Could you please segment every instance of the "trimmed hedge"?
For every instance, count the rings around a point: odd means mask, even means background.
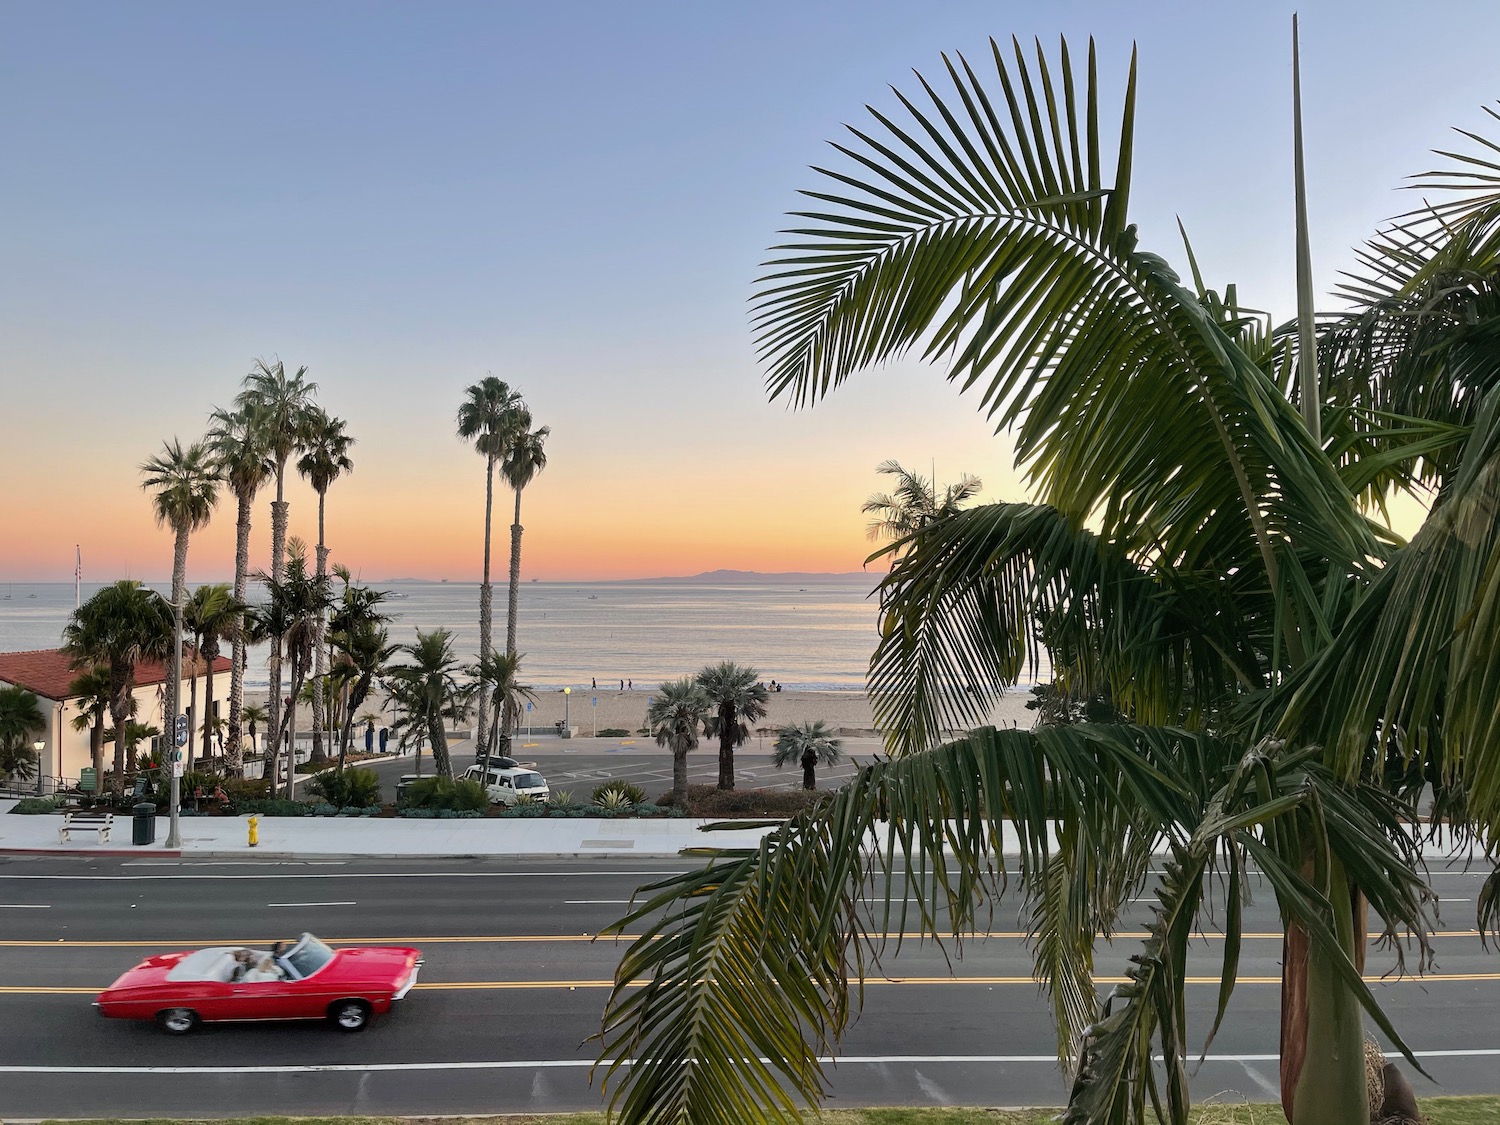
[[[20,814],[48,814],[57,810],[61,805],[53,798],[28,797],[20,799],[10,812]]]

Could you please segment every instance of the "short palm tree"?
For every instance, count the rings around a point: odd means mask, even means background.
[[[12,777],[27,782],[38,775],[38,755],[32,744],[34,736],[45,729],[46,721],[37,696],[27,689],[17,686],[0,686],[0,778]]]
[[[104,772],[103,763],[105,719],[109,712],[110,698],[110,678],[107,666],[86,666],[69,684],[68,693],[79,713],[71,721],[74,731],[89,731],[91,765],[94,771],[96,796],[102,791]]]
[[[468,715],[470,690],[456,679],[461,668],[454,654],[452,634],[441,628],[425,633],[418,629],[416,641],[400,647],[399,651],[407,661],[389,668],[385,679],[404,714],[396,725],[403,738],[412,733],[430,742],[436,773],[451,780],[453,772],[447,744],[446,725],[462,721]]]
[[[896,482],[891,492],[873,494],[862,504],[861,511],[874,517],[867,526],[867,537],[873,541],[882,539],[901,541],[935,520],[955,514],[983,488],[982,480],[965,473],[956,484],[947,485],[939,498],[935,476],[931,481],[904,467],[894,460],[888,460],[877,466],[876,472],[895,477]]]
[[[483,660],[468,669],[481,696],[487,695],[496,715],[518,714],[528,701],[535,701],[536,695],[532,688],[519,682],[520,669],[524,654],[491,653],[487,660]],[[498,722],[492,726],[489,741],[478,745],[481,764],[487,768],[492,755],[497,752],[502,756],[509,756],[511,751],[511,733],[508,723]]]
[[[339,750],[340,770],[347,754],[352,733],[352,716],[366,700],[372,687],[384,673],[387,664],[399,647],[390,643],[386,623],[390,618],[378,609],[386,597],[385,592],[354,583],[347,568],[335,567],[335,572],[343,581],[343,591],[332,612],[330,637],[334,650],[333,671],[343,690],[342,714],[343,719]]]
[[[748,740],[754,723],[766,715],[770,692],[758,681],[759,673],[755,668],[728,661],[702,668],[696,678],[712,703],[713,711],[706,721],[706,735],[719,741],[719,758],[718,789],[729,790],[735,788],[734,767],[734,750]]]
[[[251,742],[252,753],[258,753],[258,727],[264,727],[268,719],[267,710],[263,707],[254,703],[243,706],[241,716],[248,728],[248,732]]]
[[[75,610],[63,631],[64,648],[74,669],[105,667],[109,673],[109,710],[115,729],[122,729],[134,711],[135,666],[144,661],[167,659],[173,644],[173,619],[171,609],[162,597],[134,580],[123,580],[102,588]],[[123,744],[116,743],[112,784],[116,793],[122,792],[128,762]]]
[[[212,731],[216,729],[214,721],[214,664],[221,654],[222,641],[232,639],[244,607],[234,600],[229,584],[207,584],[198,587],[188,600],[184,615],[184,623],[189,631],[196,654],[205,664],[205,694],[201,725],[203,753],[205,757],[212,754]],[[196,687],[197,671],[195,663],[191,678],[192,708],[196,714]],[[186,764],[191,768],[193,757],[193,733],[190,730]]]
[[[235,567],[232,595],[239,608],[231,629],[231,672],[227,734],[225,745],[225,771],[235,777],[241,772],[245,666],[246,660],[243,608],[247,594],[250,540],[254,499],[275,469],[264,443],[265,427],[258,421],[254,404],[232,410],[215,409],[210,417],[210,428],[206,439],[218,463],[225,485],[234,496],[237,504]]]
[[[686,809],[688,804],[687,755],[697,747],[700,728],[710,716],[713,703],[699,681],[688,676],[677,680],[664,682],[647,707],[647,725],[657,744],[669,749],[673,756],[673,804],[677,809]]]
[[[186,591],[186,566],[190,534],[207,525],[218,498],[219,467],[207,444],[197,443],[184,449],[176,438],[164,444],[162,453],[142,463],[143,489],[153,493],[153,508],[158,524],[172,528],[174,536],[172,603],[176,635],[182,636]],[[172,675],[168,676],[167,697],[168,714],[175,716],[182,713],[180,664],[181,652],[173,652]]]
[[[276,582],[282,579],[285,565],[289,506],[285,498],[285,481],[287,465],[292,456],[303,448],[307,419],[318,385],[307,380],[305,366],[289,377],[281,360],[270,363],[257,358],[253,369],[242,381],[242,388],[235,400],[235,408],[248,416],[255,428],[259,446],[269,464],[276,488],[272,509],[272,551],[270,575]],[[279,644],[273,639],[268,659],[269,697],[269,730],[280,730],[282,654]]]
[[[316,574],[321,580],[328,575],[328,549],[326,545],[325,513],[327,492],[338,477],[353,470],[353,461],[347,454],[356,440],[347,434],[345,421],[314,407],[307,412],[303,452],[297,464],[298,471],[311,485],[318,497],[318,540],[316,548]],[[326,723],[325,709],[322,694],[314,695],[312,760],[321,762],[325,757],[323,737]],[[314,650],[314,679],[321,683],[324,676],[326,623],[320,616]]]
[[[457,436],[474,444],[477,452],[486,460],[485,514],[482,577],[480,592],[480,661],[484,662],[492,651],[493,605],[491,570],[493,491],[495,471],[509,452],[511,441],[520,428],[516,419],[525,410],[520,395],[503,381],[489,374],[483,380],[469,386],[457,415]],[[476,736],[482,746],[487,740],[489,721],[489,701],[481,695],[479,702]]]
[[[803,771],[803,789],[816,790],[816,767],[836,765],[843,757],[843,745],[823,720],[805,722],[780,728],[772,755],[772,763],[778,770],[797,763]]]

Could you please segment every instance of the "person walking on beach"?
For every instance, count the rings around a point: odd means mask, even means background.
[[[620,686],[619,690],[623,693],[625,689],[625,683],[624,679],[620,679]]]
[[[597,684],[595,679],[591,677],[591,691],[597,691]]]

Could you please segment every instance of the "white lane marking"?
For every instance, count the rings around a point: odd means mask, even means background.
[[[592,1060],[505,1060],[393,1063],[304,1064],[216,1066],[160,1066],[0,1065],[0,1074],[92,1074],[145,1075],[164,1074],[193,1075],[496,1070],[591,1068],[597,1064]],[[968,1064],[995,1063],[1057,1065],[1057,1055],[922,1055],[822,1056],[818,1062],[837,1066],[905,1064]],[[1417,1058],[1500,1057],[1500,1048],[1489,1049],[1414,1051]],[[1205,1061],[1215,1063],[1278,1062],[1277,1054],[1245,1054],[1241,1055],[1209,1055]],[[1398,1052],[1385,1052],[1387,1058],[1401,1058]],[[625,1065],[632,1065],[635,1060],[625,1060]]]
[[[344,866],[349,862],[345,860],[317,861],[309,860],[283,861],[246,860],[242,861],[227,860],[218,861],[203,861],[125,861],[119,866],[126,867],[159,868],[170,867],[218,867],[237,866],[260,867],[295,866]]]
[[[51,908],[50,904],[43,905],[37,904],[0,904],[0,909],[47,909]]]
[[[1438,902],[1468,902],[1472,899],[1466,898],[1439,898]]]
[[[267,903],[268,908],[287,907],[316,907],[349,906],[358,905],[353,901],[303,902]]]
[[[653,871],[613,871],[487,872],[361,872],[261,874],[255,873],[130,875],[0,874],[0,879],[78,881],[207,880],[289,879],[445,878],[489,878],[630,877],[660,877],[686,874],[686,871],[657,870]]]
[[[632,900],[565,900],[564,904],[571,905],[601,904],[616,905],[629,905]]]

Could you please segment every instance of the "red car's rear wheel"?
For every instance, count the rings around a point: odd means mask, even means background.
[[[158,1014],[158,1019],[162,1027],[168,1034],[177,1035],[185,1035],[195,1030],[201,1021],[197,1013],[191,1009],[185,1008],[172,1008]]]
[[[328,1019],[339,1029],[346,1032],[360,1032],[367,1026],[371,1013],[371,1007],[366,1001],[355,999],[344,999],[336,1002],[329,1006]]]

